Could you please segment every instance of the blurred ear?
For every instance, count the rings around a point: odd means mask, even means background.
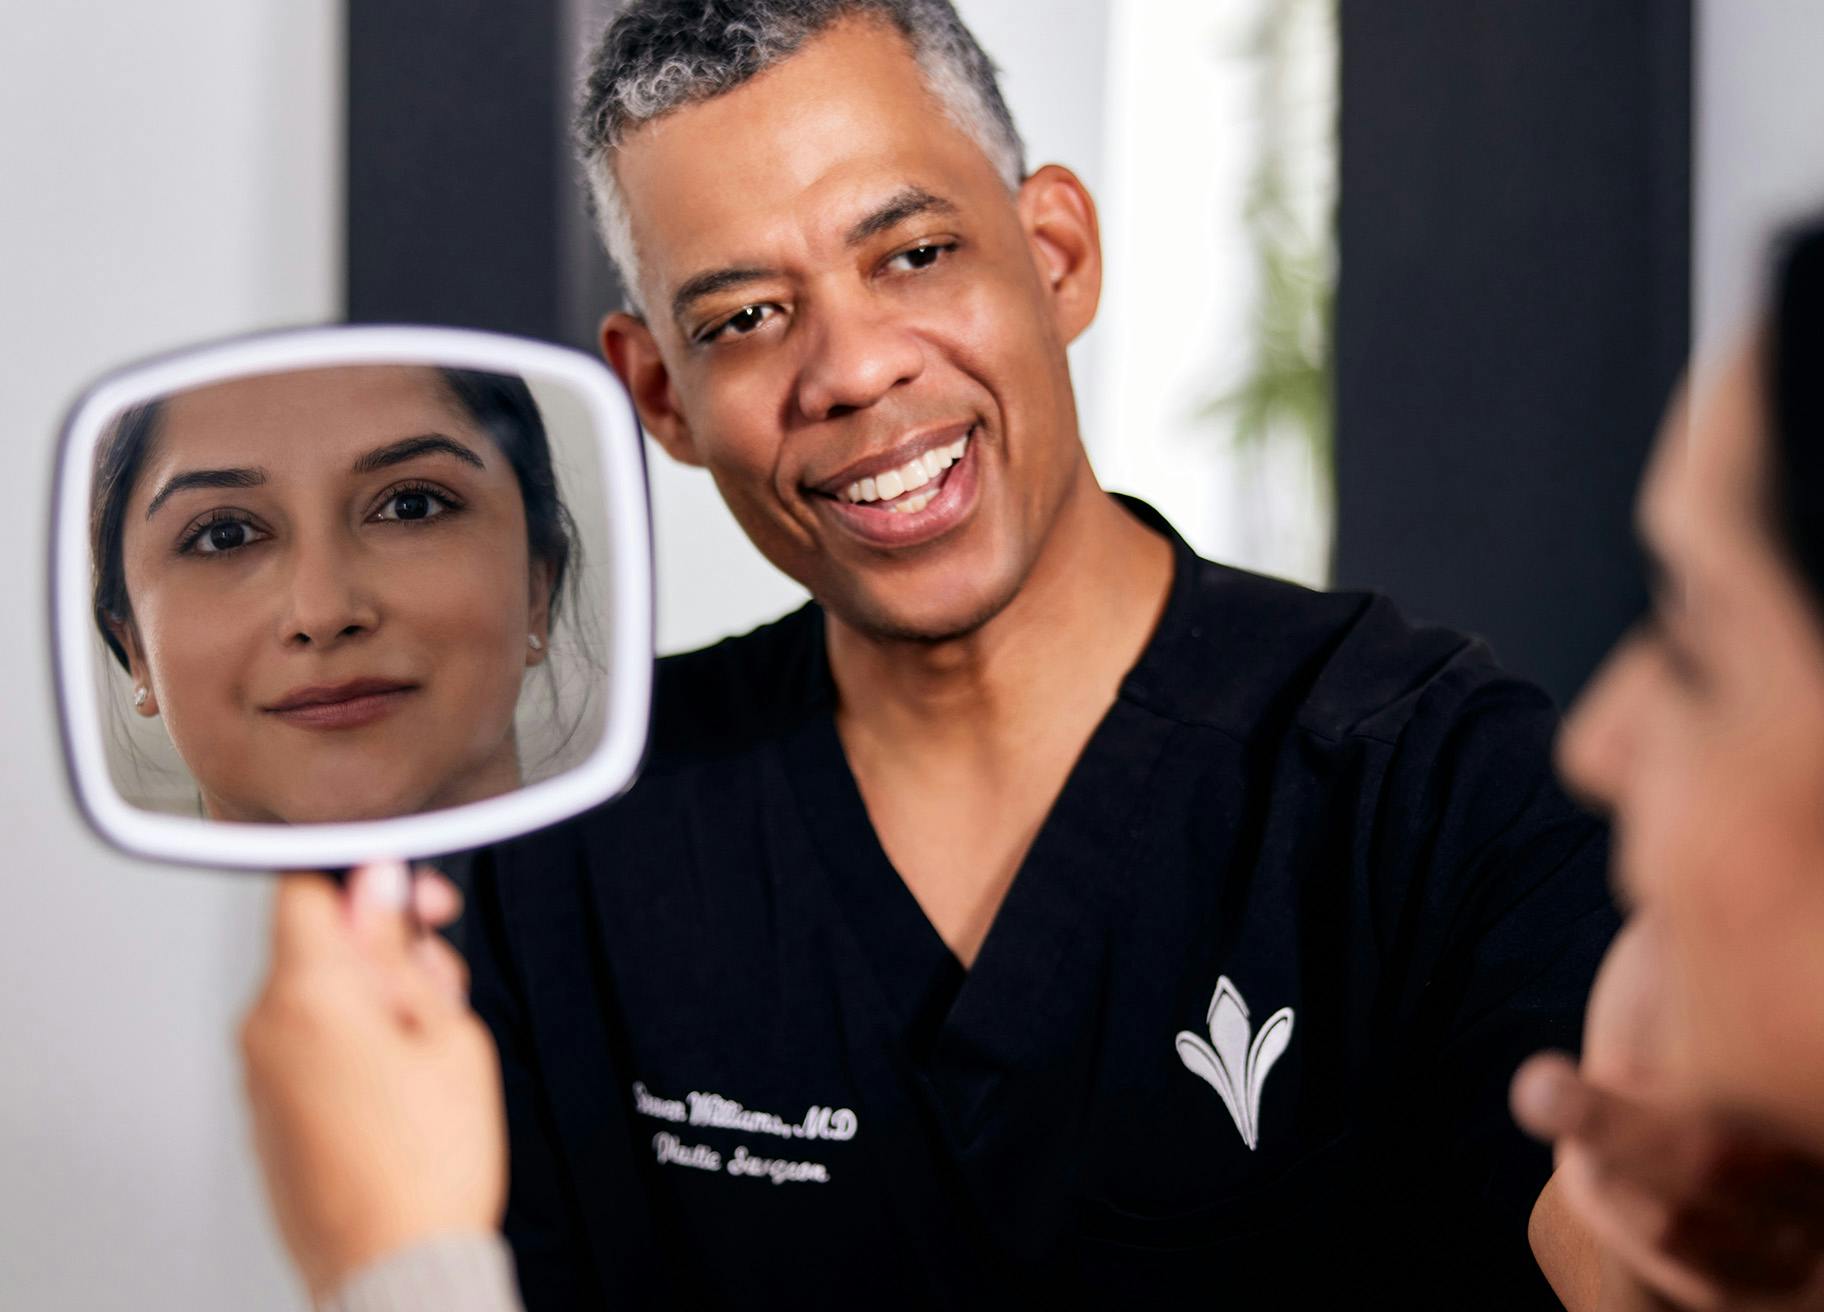
[[[530,564],[526,662],[528,667],[543,663],[549,653],[550,639],[550,621],[553,586],[553,571],[549,561],[534,558]],[[540,645],[534,649],[529,639],[536,636]]]
[[[1017,200],[1020,217],[1030,245],[1036,269],[1051,298],[1054,321],[1063,340],[1070,343],[1092,323],[1099,303],[1102,265],[1098,220],[1093,199],[1077,176],[1064,166],[1052,164],[1040,168],[1022,183]]]
[[[148,718],[158,716],[157,696],[152,688],[146,663],[142,654],[135,629],[131,621],[122,621],[110,618],[106,622],[109,630],[125,651],[128,657],[129,675],[135,689],[144,688],[148,690],[146,700],[133,708],[138,714]]]
[[[622,311],[609,314],[601,324],[601,345],[605,359],[629,391],[644,428],[671,457],[687,465],[702,465],[652,331],[639,319]]]

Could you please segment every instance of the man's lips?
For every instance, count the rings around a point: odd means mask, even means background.
[[[831,497],[840,497],[854,484],[905,469],[915,461],[922,461],[928,454],[945,450],[971,435],[974,429],[973,421],[960,421],[937,428],[923,430],[887,450],[875,453],[852,462],[833,475],[808,485],[812,491]]]
[[[813,504],[848,535],[873,549],[900,550],[928,544],[949,534],[970,518],[977,502],[980,485],[979,441],[969,438],[964,455],[921,488],[901,493],[895,499],[853,502],[844,496],[815,498]]]
[[[331,685],[315,685],[294,689],[277,702],[263,708],[266,712],[299,727],[318,729],[341,729],[361,727],[383,718],[418,689],[418,685],[406,681],[367,678]]]

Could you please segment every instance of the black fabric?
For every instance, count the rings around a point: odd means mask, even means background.
[[[475,1002],[502,1041],[514,1166],[507,1227],[532,1312],[582,1306],[982,1306],[1005,1299],[1140,1305],[1189,1296],[1208,1307],[1555,1307],[1527,1252],[1525,1223],[1550,1161],[1510,1125],[1504,1087],[1519,1059],[1542,1046],[1576,1047],[1587,986],[1616,923],[1606,891],[1604,835],[1552,783],[1548,749],[1555,715],[1542,693],[1502,675],[1478,642],[1410,625],[1381,597],[1315,594],[1201,561],[1150,510],[1133,508],[1176,544],[1175,582],[1158,630],[1069,777],[970,970],[953,959],[880,849],[836,733],[821,614],[814,605],[744,637],[660,663],[651,751],[643,778],[621,801],[499,850],[476,870]],[[1214,1088],[1179,1055],[1179,1032],[1210,1043],[1206,1014],[1221,978],[1241,994],[1253,1033],[1291,1007],[1291,1039],[1261,1085],[1255,1148]],[[823,1182],[731,1173],[736,1158],[808,1163]],[[711,1124],[709,1094],[778,1120]]]

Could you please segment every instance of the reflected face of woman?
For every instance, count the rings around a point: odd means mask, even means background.
[[[205,813],[224,820],[295,823],[380,818],[445,807],[509,791],[520,782],[512,722],[525,669],[541,658],[528,637],[545,638],[548,593],[544,568],[530,563],[522,496],[509,461],[431,369],[363,366],[242,379],[177,395],[164,404],[125,511],[121,551],[132,620],[120,629],[135,684],[149,691],[138,713],[159,716],[200,788]]]
[[[1659,441],[1640,502],[1641,533],[1657,572],[1651,616],[1616,650],[1567,725],[1560,749],[1566,777],[1614,815],[1617,874],[1623,896],[1658,926],[1673,1069],[1705,1096],[1824,1139],[1824,763],[1824,627],[1818,606],[1776,542],[1769,494],[1768,408],[1761,347],[1756,344],[1694,388],[1691,404],[1677,406]]]

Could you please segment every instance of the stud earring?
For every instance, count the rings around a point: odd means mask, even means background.
[[[133,705],[137,708],[143,707],[149,696],[149,691],[147,687],[143,686],[136,686],[133,696]]]
[[[529,645],[533,651],[542,651],[544,646],[543,641],[535,634],[529,634],[528,639]]]

